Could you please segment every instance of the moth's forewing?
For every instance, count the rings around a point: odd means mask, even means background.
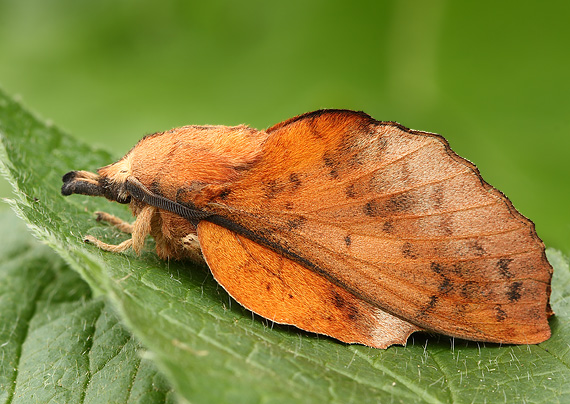
[[[220,198],[215,198],[202,208],[221,217],[218,223],[242,234],[309,269],[356,298],[419,327],[466,339],[510,343],[536,343],[549,339],[550,329],[548,325],[550,284],[552,269],[545,257],[543,244],[536,234],[533,224],[518,212],[506,197],[483,180],[475,166],[454,153],[443,138],[437,135],[409,130],[395,123],[376,121],[364,114],[345,111],[320,111],[292,119],[270,129],[260,160]],[[202,248],[210,248],[206,239]]]

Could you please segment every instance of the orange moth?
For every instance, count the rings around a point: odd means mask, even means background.
[[[519,213],[502,193],[485,182],[474,165],[453,152],[443,136],[411,130],[393,122],[377,121],[364,113],[345,110],[321,110],[298,116],[261,131],[244,126],[188,126],[146,136],[118,162],[99,169],[97,173],[72,170],[63,177],[62,195],[79,194],[98,196],[129,205],[136,218],[132,225],[101,211],[97,216],[133,236],[119,245],[109,245],[89,235],[84,239],[107,251],[120,252],[130,248],[139,253],[148,234],[155,238],[157,254],[162,258],[205,260],[217,281],[242,305],[267,319],[342,340],[380,348],[405,343],[411,333],[423,330],[476,341],[534,345],[551,337],[548,319],[552,314],[549,303],[552,269],[532,222]]]

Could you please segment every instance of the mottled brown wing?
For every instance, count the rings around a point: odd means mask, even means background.
[[[394,344],[405,344],[410,334],[420,328],[386,313],[377,307],[358,298],[314,272],[279,254],[238,234],[207,221],[201,221],[198,226],[198,232],[203,249],[204,256],[215,278],[235,300],[250,310],[276,323],[294,325],[304,330],[327,335],[348,343],[359,343],[378,348],[385,348]]]
[[[359,299],[422,328],[467,339],[511,343],[537,343],[550,338],[548,321],[551,268],[545,257],[544,246],[530,221],[517,212],[505,196],[482,180],[475,166],[455,154],[444,139],[437,135],[409,130],[391,122],[379,122],[362,113],[329,110],[306,114],[270,128],[262,159],[239,181],[233,184],[202,208],[215,214],[213,221],[282,254]],[[200,240],[206,256],[212,245],[201,233]]]

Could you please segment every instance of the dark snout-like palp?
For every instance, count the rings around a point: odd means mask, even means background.
[[[104,196],[104,191],[99,182],[99,175],[85,171],[71,171],[64,175],[62,179],[63,183],[64,183],[61,190],[62,195],[67,196],[73,194],[80,194],[92,196]]]
[[[97,174],[86,171],[70,171],[62,177],[63,184],[61,191],[62,195],[67,196],[74,194],[81,194],[91,196],[101,196],[113,201],[124,204],[129,203],[131,199],[130,195],[126,191],[123,183],[111,183],[108,179]]]

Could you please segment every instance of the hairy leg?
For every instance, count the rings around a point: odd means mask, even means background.
[[[117,245],[109,244],[105,243],[94,237],[90,235],[86,235],[84,238],[84,242],[94,245],[103,250],[116,253],[119,253],[124,251],[132,246],[133,242],[132,238],[124,241]]]
[[[96,211],[95,213],[97,221],[101,221],[106,222],[120,230],[120,231],[125,233],[129,233],[129,234],[133,232],[133,225],[111,214],[104,212],[100,211]]]
[[[122,252],[132,247],[136,254],[140,254],[144,245],[145,238],[150,234],[150,228],[151,218],[157,209],[151,206],[147,206],[141,210],[133,224],[129,224],[114,216],[104,212],[96,212],[98,220],[106,221],[116,227],[123,232],[132,234],[132,238],[124,241],[117,245],[109,244],[105,243],[90,235],[85,236],[84,241],[95,245],[99,248],[108,251],[117,253]]]

